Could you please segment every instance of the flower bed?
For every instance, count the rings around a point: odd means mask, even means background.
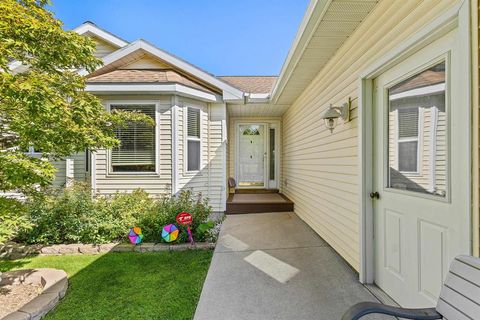
[[[90,186],[83,184],[78,184],[73,187],[54,191],[40,195],[28,200],[26,204],[27,212],[26,218],[31,222],[31,228],[22,230],[14,240],[18,243],[47,245],[80,243],[89,244],[103,244],[117,242],[128,241],[127,235],[130,228],[136,226],[142,228],[145,242],[161,243],[163,240],[161,236],[162,229],[165,225],[176,223],[175,217],[182,211],[189,212],[193,218],[191,228],[195,241],[214,242],[218,232],[217,225],[221,222],[209,220],[212,210],[208,203],[208,199],[203,198],[200,193],[195,195],[188,191],[183,192],[175,197],[152,198],[144,191],[139,189],[131,193],[118,193],[111,196],[92,198]],[[178,238],[173,243],[177,244],[187,242],[186,226],[176,224],[180,231]]]

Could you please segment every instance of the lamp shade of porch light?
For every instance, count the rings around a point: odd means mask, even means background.
[[[322,114],[321,118],[324,120],[326,128],[330,130],[332,133],[337,124],[338,119],[341,115],[339,111],[337,111],[331,104],[330,107]]]

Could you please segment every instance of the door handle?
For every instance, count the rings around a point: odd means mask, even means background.
[[[371,199],[378,199],[380,198],[380,194],[377,192],[371,192],[369,195]]]

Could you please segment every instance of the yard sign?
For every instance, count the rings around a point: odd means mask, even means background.
[[[179,213],[176,218],[176,221],[180,224],[186,226],[187,226],[188,237],[191,244],[193,244],[194,243],[193,238],[190,227],[188,226],[192,223],[193,219],[192,215],[189,213],[184,211],[184,212]]]

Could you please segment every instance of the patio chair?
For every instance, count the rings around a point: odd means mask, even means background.
[[[460,320],[480,320],[480,258],[462,255],[456,257],[450,266],[450,269],[442,288],[440,297],[435,308],[413,309],[409,309],[390,306],[372,302],[365,302],[359,303],[351,307],[343,316],[341,320],[357,320],[368,314],[383,314],[407,319],[424,320],[437,319]]]

